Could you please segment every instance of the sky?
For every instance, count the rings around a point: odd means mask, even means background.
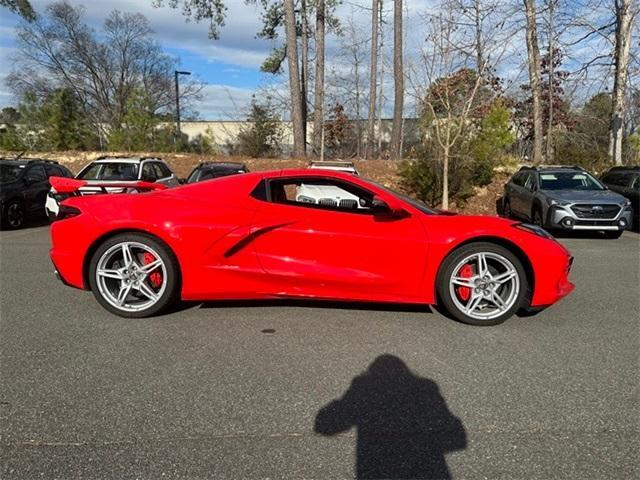
[[[181,69],[190,71],[205,84],[202,101],[194,107],[201,119],[219,119],[244,118],[253,93],[266,85],[274,85],[284,91],[286,77],[277,78],[260,72],[260,65],[274,46],[272,41],[255,38],[260,28],[260,16],[255,7],[247,6],[244,0],[226,0],[228,8],[226,26],[222,28],[219,41],[208,38],[208,23],[187,22],[180,11],[169,8],[154,8],[151,0],[69,0],[72,5],[82,5],[86,11],[86,22],[98,31],[109,12],[116,9],[125,12],[141,13],[149,20],[156,39],[167,53],[179,59]],[[420,67],[420,51],[425,41],[425,21],[423,16],[432,0],[405,0],[405,62],[411,69],[414,64]],[[0,106],[13,105],[15,100],[4,81],[12,66],[11,58],[15,55],[15,27],[20,18],[4,9],[0,9]],[[526,79],[523,68],[526,52],[523,36],[519,33],[505,40],[505,52],[509,58],[501,68],[500,75],[516,86]],[[335,13],[341,21],[351,18],[365,35],[370,31],[370,0],[345,0]],[[327,50],[327,74],[351,66],[341,64],[337,56],[338,38],[329,34]],[[392,107],[392,78],[387,74],[384,89],[387,94],[383,112],[389,114]],[[387,73],[391,71],[390,47],[392,42],[391,25],[386,24],[388,61]],[[30,0],[36,12],[42,12],[52,0]],[[405,114],[411,115],[415,103],[408,91]],[[392,5],[390,0],[385,2],[390,22]]]

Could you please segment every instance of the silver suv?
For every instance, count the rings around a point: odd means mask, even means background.
[[[547,229],[582,230],[603,231],[607,237],[618,238],[624,230],[630,227],[632,222],[632,210],[630,200],[610,190],[592,175],[580,167],[546,166],[522,167],[505,186],[503,201],[503,216],[524,218]]]

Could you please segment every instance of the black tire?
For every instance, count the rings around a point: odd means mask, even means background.
[[[23,203],[19,200],[15,199],[9,201],[5,206],[2,215],[2,227],[9,229],[20,229],[25,225],[26,216]]]
[[[508,198],[504,200],[502,215],[505,218],[509,219],[513,218],[513,213],[511,209],[510,202]]]
[[[98,247],[90,261],[88,272],[89,285],[97,301],[107,310],[116,315],[127,318],[143,318],[157,315],[174,303],[179,298],[180,278],[180,270],[178,262],[174,254],[169,247],[158,239],[150,235],[139,233],[124,233],[110,238]],[[167,276],[167,284],[163,294],[152,306],[143,310],[133,311],[122,310],[114,306],[105,299],[99,289],[96,277],[96,270],[100,259],[111,247],[123,242],[137,242],[152,248],[161,258],[166,268]]]
[[[521,262],[515,254],[506,248],[496,244],[487,242],[478,242],[465,245],[455,250],[447,256],[440,268],[437,281],[438,306],[442,307],[454,318],[464,323],[477,326],[491,326],[500,324],[510,318],[519,310],[528,306],[528,301],[530,297],[529,284],[525,270]],[[520,287],[518,293],[512,306],[499,316],[491,319],[478,319],[468,316],[457,306],[452,298],[449,286],[454,269],[464,258],[474,254],[483,252],[499,254],[510,262],[516,270],[519,279]]]
[[[605,238],[608,239],[618,239],[622,236],[623,232],[623,230],[619,230],[617,231],[604,231],[603,233]]]
[[[533,210],[532,211],[532,223],[539,226],[544,228],[544,221],[542,217],[542,212],[539,206],[534,206]]]

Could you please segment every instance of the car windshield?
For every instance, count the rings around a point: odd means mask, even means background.
[[[85,168],[78,176],[77,178],[86,180],[129,181],[138,180],[138,165],[133,163],[115,162],[101,162],[99,163],[94,163]]]
[[[585,172],[549,172],[540,174],[540,188],[543,190],[586,190],[584,191],[595,190],[600,191],[606,188],[597,180],[589,174]]]
[[[0,164],[0,183],[4,183],[14,181],[19,177],[20,173],[24,167],[19,165],[4,164]]]
[[[367,179],[367,181],[373,184],[408,203],[415,208],[424,213],[430,215],[439,215],[443,213],[436,209],[430,207],[421,201],[410,197],[406,195],[393,190],[381,184],[370,179]]]

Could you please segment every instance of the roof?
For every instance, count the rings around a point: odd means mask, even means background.
[[[533,166],[524,166],[518,171],[556,171],[567,170],[576,171],[574,170],[584,171],[584,168],[576,165],[572,166],[568,165],[537,165]]]
[[[201,162],[197,167],[205,167],[213,169],[219,168],[222,169],[233,169],[246,168],[246,165],[244,163],[236,162],[216,162],[210,161],[212,162]]]
[[[59,162],[52,160],[36,158],[26,158],[22,157],[22,158],[11,159],[5,158],[0,158],[3,163],[6,163],[18,165],[26,165],[30,163],[42,163],[59,164]]]
[[[143,161],[148,160],[163,161],[160,157],[135,157],[113,156],[102,156],[95,159],[92,163],[139,163]]]

